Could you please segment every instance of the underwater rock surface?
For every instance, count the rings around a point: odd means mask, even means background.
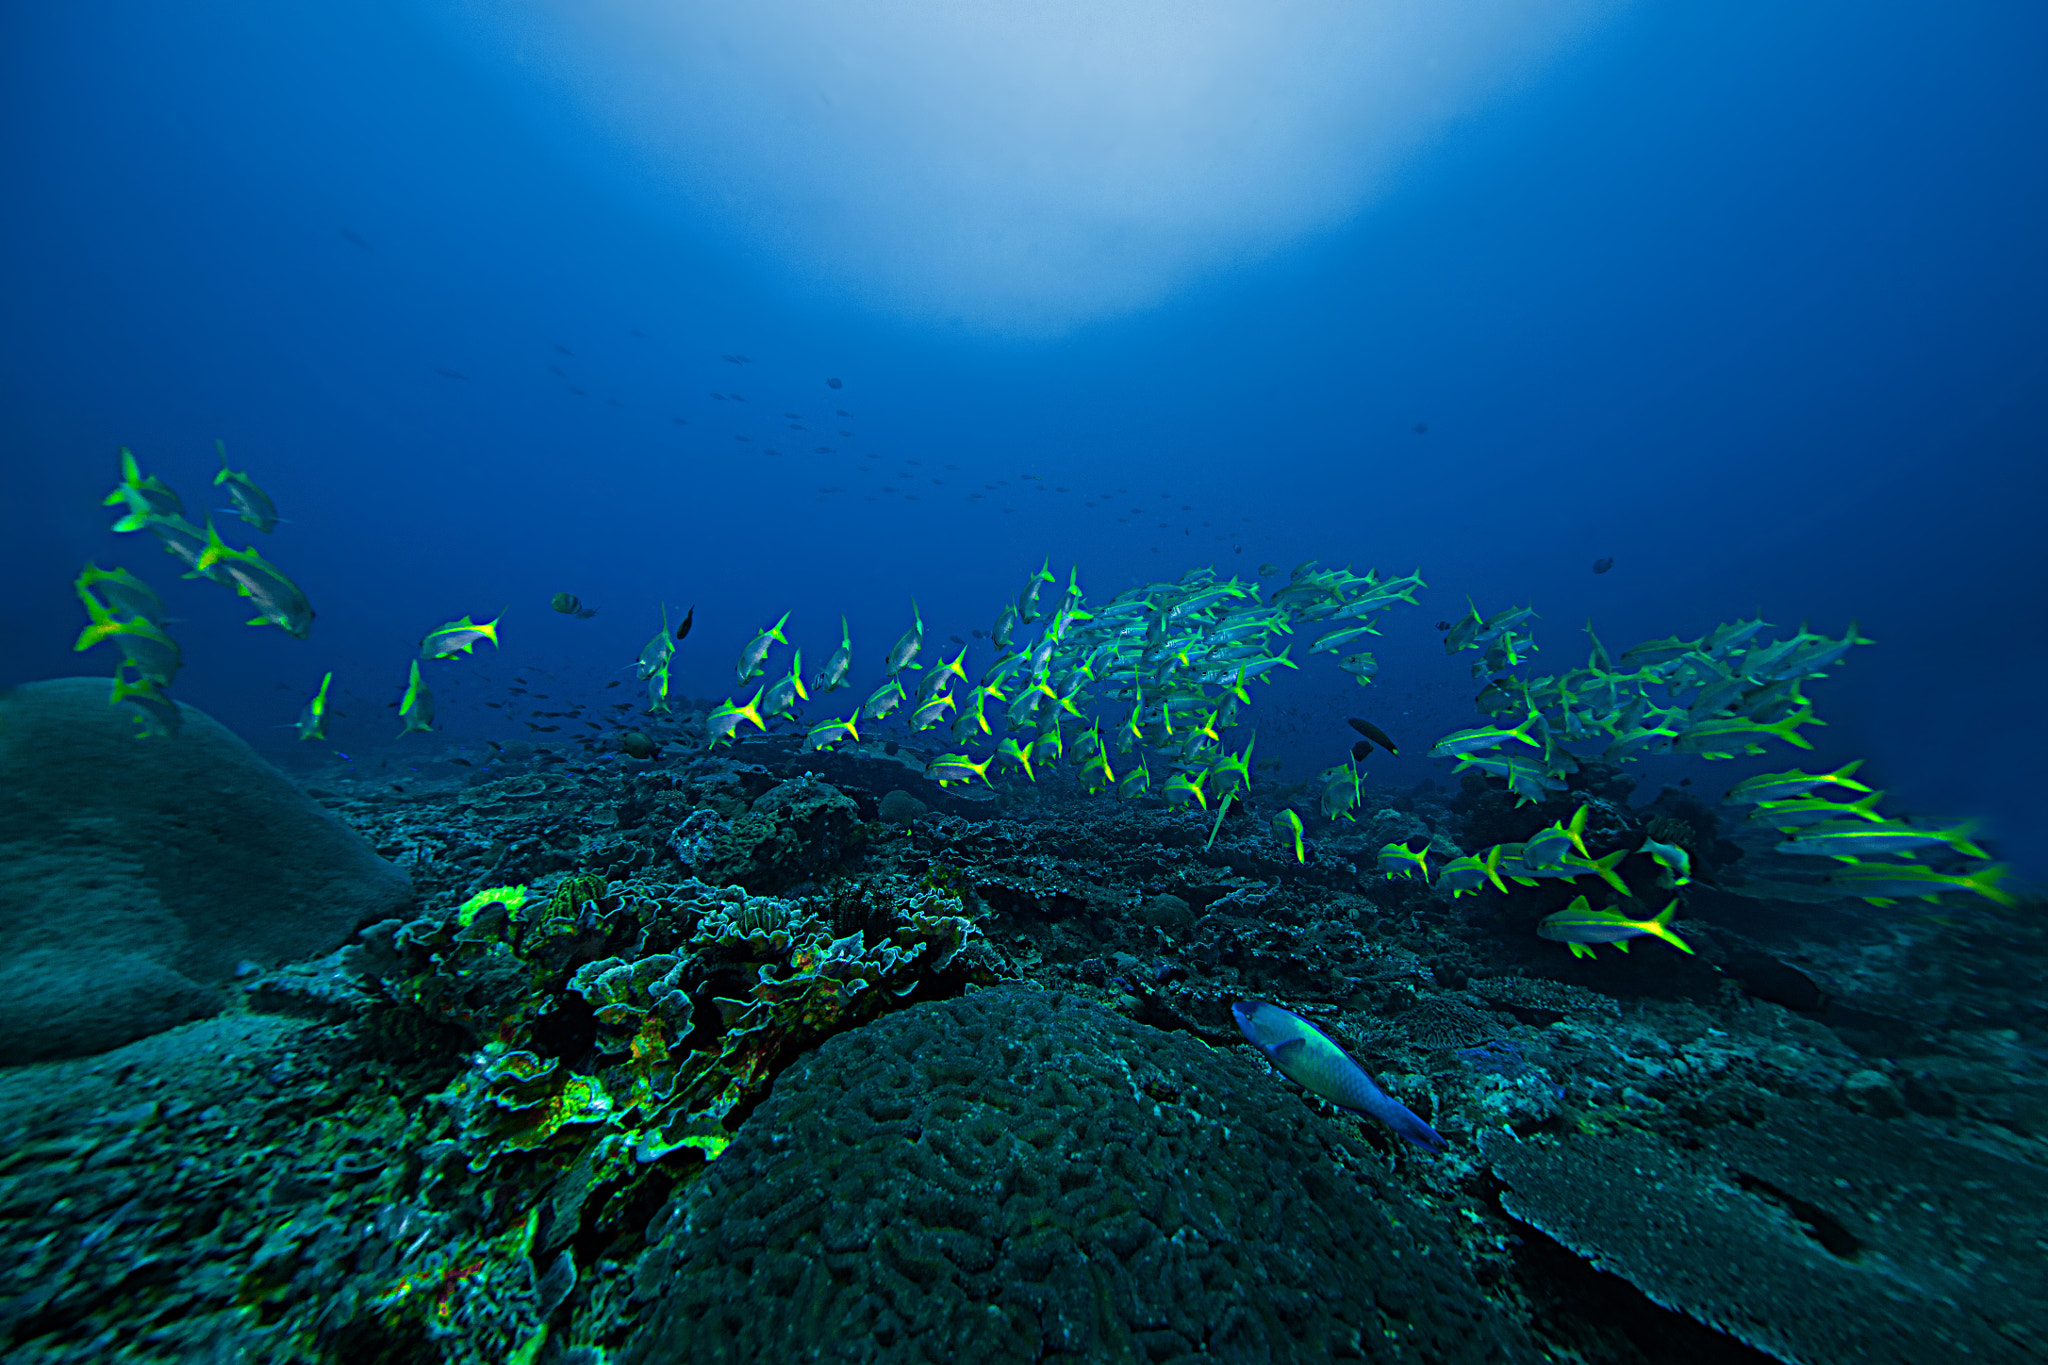
[[[1573,1135],[1561,1141],[1519,1141],[1507,1134],[1487,1134],[1483,1149],[1506,1185],[1503,1207],[1588,1260],[1627,1279],[1652,1298],[1794,1365],[1853,1360],[1888,1365],[1961,1358],[1984,1361],[2039,1360],[2048,1344],[2048,1271],[2039,1252],[2048,1239],[2044,1170],[1985,1150],[1811,1102],[1774,1096],[1762,1125],[1732,1123],[1703,1131],[1689,1152],[1641,1132]]]
[[[650,1229],[658,1244],[640,1268],[641,1294],[662,1300],[627,1357],[635,1364],[809,1359],[1031,1361],[1043,1359],[1484,1361],[1526,1358],[1531,1346],[1474,1285],[1449,1227],[1394,1180],[1380,1157],[1333,1125],[1315,1122],[1254,1059],[1122,1018],[1071,994],[999,986],[898,1012],[828,1041],[785,1072],[723,1156]]]
[[[0,966],[0,1065],[93,1054],[215,1011],[219,987],[246,962],[266,966],[336,948],[360,925],[387,917],[412,898],[406,877],[225,727],[182,703],[183,728],[177,735],[138,742],[130,718],[109,704],[105,678],[69,678],[30,683],[0,695],[0,885],[6,886],[10,952]]]

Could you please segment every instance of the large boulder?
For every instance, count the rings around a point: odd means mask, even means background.
[[[407,878],[225,727],[181,703],[182,728],[170,738],[139,738],[126,710],[110,705],[107,678],[70,678],[31,683],[0,693],[0,913],[6,916],[0,962],[0,1065],[102,1052],[219,1009],[223,984],[245,961],[266,966],[330,951],[362,924],[393,916],[412,898]]]

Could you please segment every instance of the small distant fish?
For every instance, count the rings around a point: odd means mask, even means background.
[[[551,597],[550,604],[554,611],[574,616],[578,619],[589,619],[597,614],[596,609],[584,607],[580,600],[574,593],[558,592]]]
[[[557,352],[566,356],[574,356],[575,354],[572,350],[558,343],[553,343],[553,349]]]
[[[672,634],[675,642],[679,643],[689,635],[692,626],[694,615],[694,603],[688,610],[684,619]]]
[[[1362,763],[1370,756],[1374,749],[1373,743],[1366,739],[1361,739],[1353,743],[1351,750],[1351,756],[1354,763]]]
[[[1359,734],[1384,749],[1392,755],[1398,756],[1398,748],[1384,732],[1370,722],[1357,718],[1347,718],[1347,724]],[[1356,748],[1353,757],[1357,757]]]
[[[1412,427],[1412,431],[1416,434],[1420,435],[1425,434],[1429,431],[1429,425],[1425,422],[1419,422]]]
[[[443,377],[456,380],[467,380],[468,376],[461,372],[446,368],[435,367],[433,372]]]
[[[339,234],[344,240],[365,250],[375,250],[363,236],[348,228],[344,227],[337,230]]]
[[[1597,559],[1592,566],[1592,573],[1597,574],[1604,574],[1610,571],[1615,562],[1613,557],[1609,556]]]
[[[1404,1105],[1386,1094],[1348,1053],[1313,1024],[1297,1014],[1263,1001],[1247,1000],[1233,1004],[1232,1013],[1244,1035],[1282,1075],[1332,1103],[1388,1125],[1401,1137],[1434,1153],[1446,1150],[1449,1144],[1437,1131]]]
[[[828,387],[836,390],[843,387],[842,380],[836,377],[826,379],[826,383]]]
[[[657,759],[661,757],[661,747],[643,732],[636,729],[628,731],[619,738],[621,750],[635,759]]]
[[[746,364],[751,363],[750,358],[743,355],[733,354],[722,354],[721,359],[727,363],[738,364]]]

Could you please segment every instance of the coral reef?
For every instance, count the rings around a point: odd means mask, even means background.
[[[1980,1208],[2048,1162],[2048,927],[2031,911],[1942,918],[1845,914],[1839,896],[1780,900],[1771,852],[1730,843],[1678,788],[1632,809],[1624,780],[1589,762],[1540,803],[1477,780],[1466,794],[1368,792],[1353,821],[1318,814],[1313,792],[1261,786],[1222,813],[1088,795],[1057,773],[940,790],[910,747],[864,741],[819,754],[772,734],[708,755],[682,730],[697,710],[643,722],[661,757],[522,749],[478,772],[427,759],[397,783],[366,762],[309,774],[305,787],[413,879],[420,907],[385,912],[343,949],[236,976],[228,1013],[89,1058],[0,1072],[0,1351],[12,1359],[502,1362],[782,1358],[797,1296],[843,1330],[805,1344],[881,1361],[934,1347],[994,1359],[1053,1352],[1230,1358],[1446,1358],[1494,1339],[1515,1357],[1624,1364],[1764,1346],[1792,1360],[1824,1357],[1838,1316],[1893,1275],[1960,1305],[1921,1318],[1989,1360],[2033,1350],[2030,1283],[1995,1246],[2032,1237],[2030,1204]],[[1523,839],[1580,811],[1593,849],[1638,848],[1653,819],[1685,819],[1698,833],[1684,931],[1699,949],[1579,962],[1528,931],[1568,890],[1556,882],[1466,893],[1380,873],[1377,854],[1398,836],[1442,864],[1488,840]],[[1270,998],[1312,1020],[1451,1143],[1433,1158],[1277,1079],[1241,1040],[1230,1004]],[[1304,802],[1304,858],[1271,827],[1285,801]],[[1887,1188],[1934,1188],[1933,1213],[1882,1203]],[[1682,1218],[1686,1235],[1645,1245],[1632,1231]],[[1729,1277],[1752,1260],[1806,1281]],[[75,861],[116,887],[133,869]],[[1634,855],[1618,866],[1631,883],[1659,869]]]
[[[1720,1125],[1699,1131],[1685,1151],[1638,1130],[1528,1142],[1492,1135],[1482,1147],[1506,1185],[1505,1209],[1604,1269],[1623,1276],[1652,1298],[1788,1362],[1857,1361],[1903,1365],[1952,1358],[2018,1362],[2048,1355],[2048,1271],[2036,1250],[2048,1241],[2047,1171],[1941,1137],[1850,1114],[1833,1105],[1780,1098],[1765,1103],[1763,1122]]]
[[[627,1358],[633,1362],[787,1360],[842,1342],[867,1361],[1035,1361],[1047,1358],[1481,1361],[1518,1359],[1529,1345],[1470,1279],[1449,1226],[1402,1191],[1376,1157],[1332,1128],[1298,1123],[1282,1085],[1246,1056],[1222,1054],[1055,993],[1006,987],[905,1011],[828,1043],[791,1069],[727,1154],[671,1208],[640,1277],[643,1294],[659,1302]]]

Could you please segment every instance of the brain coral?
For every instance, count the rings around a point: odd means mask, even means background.
[[[1049,1358],[1168,1361],[1491,1360],[1526,1358],[1526,1341],[1473,1287],[1445,1226],[1391,1181],[1380,1159],[1337,1124],[1314,1115],[1246,1050],[1215,1051],[1193,1037],[1153,1029],[1056,993],[1003,986],[904,1010],[830,1040],[786,1071],[722,1157],[654,1222],[638,1290],[651,1306],[627,1354],[633,1365],[718,1361],[1035,1361]]]

